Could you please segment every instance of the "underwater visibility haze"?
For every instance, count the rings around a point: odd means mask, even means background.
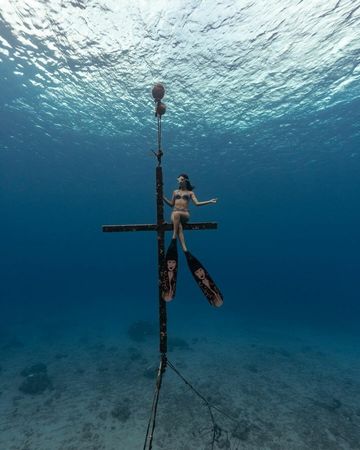
[[[169,2],[158,0],[0,0],[0,203],[1,207],[0,362],[0,447],[7,450],[134,449],[142,448],[156,375],[158,356],[157,242],[155,233],[102,233],[102,224],[143,224],[156,222],[155,158],[157,127],[151,90],[155,82],[164,84],[166,112],[162,119],[164,194],[170,199],[180,173],[188,174],[199,202],[217,198],[217,203],[198,207],[190,204],[191,222],[218,222],[218,230],[184,231],[188,247],[204,263],[224,295],[222,308],[212,308],[192,279],[180,246],[176,298],[167,304],[170,357],[204,394],[238,420],[236,424],[222,424],[214,448],[275,449],[358,449],[360,440],[359,289],[360,249],[360,0],[177,0]],[[165,374],[153,447],[175,450],[210,448],[206,408],[171,374]],[[171,208],[164,204],[166,220],[170,221]],[[29,384],[35,375],[39,385]]]

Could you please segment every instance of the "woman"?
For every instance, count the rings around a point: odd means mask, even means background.
[[[187,222],[190,217],[189,209],[188,209],[190,198],[196,206],[201,206],[218,202],[216,198],[206,201],[199,202],[193,191],[194,187],[190,183],[188,175],[182,173],[177,179],[179,184],[179,188],[173,192],[171,201],[164,196],[163,199],[169,206],[174,207],[171,216],[171,220],[173,224],[173,240],[179,236],[179,239],[184,252],[188,252],[185,243],[182,224]]]
[[[178,259],[177,252],[177,236],[178,236],[185,254],[189,268],[198,285],[211,305],[215,307],[220,307],[223,303],[223,298],[220,291],[200,261],[196,258],[187,250],[184,238],[183,229],[183,224],[187,222],[190,216],[188,207],[190,198],[196,206],[200,206],[217,202],[217,198],[206,201],[199,202],[193,191],[194,187],[190,183],[189,178],[186,174],[182,174],[176,179],[179,183],[179,189],[174,190],[171,202],[165,197],[162,198],[169,206],[173,207],[171,218],[174,230],[172,240],[167,250],[165,258],[164,267],[162,271],[161,283],[162,297],[166,302],[170,301],[174,298],[176,290],[177,266]]]

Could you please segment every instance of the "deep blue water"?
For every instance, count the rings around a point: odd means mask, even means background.
[[[218,2],[211,11],[195,0],[168,6],[156,1],[152,9],[145,2],[70,2],[66,5],[35,0],[26,2],[6,1],[0,15],[0,161],[1,246],[0,325],[11,329],[12,325],[76,316],[95,326],[99,317],[106,317],[113,328],[123,329],[126,317],[157,320],[157,254],[155,233],[102,233],[101,224],[153,223],[156,219],[155,176],[156,123],[151,95],[153,82],[165,83],[167,111],[163,119],[164,187],[167,197],[176,187],[177,174],[188,172],[199,201],[218,197],[218,204],[191,209],[192,221],[218,221],[219,230],[186,232],[188,248],[204,263],[224,294],[223,308],[212,310],[189,275],[184,256],[180,255],[177,297],[168,309],[170,327],[181,327],[188,314],[208,324],[215,335],[217,320],[237,328],[234,318],[278,323],[337,333],[347,332],[351,339],[358,336],[360,247],[360,88],[359,1],[299,2],[296,8],[292,2]]]
[[[310,159],[312,152],[319,160],[313,163],[291,161],[289,155],[276,154],[276,150],[288,139],[275,124],[265,124],[266,133],[273,133],[267,148],[260,145],[254,155],[246,154],[246,145],[263,130],[254,130],[246,142],[241,136],[231,136],[232,147],[226,147],[226,156],[218,157],[228,135],[215,136],[212,130],[196,144],[201,147],[201,154],[171,149],[177,135],[163,116],[165,193],[169,196],[176,186],[176,176],[183,171],[189,173],[199,199],[219,198],[218,204],[191,209],[193,221],[219,221],[219,231],[187,232],[188,247],[204,262],[225,294],[225,309],[262,316],[277,316],[302,322],[310,320],[314,326],[352,326],[357,324],[359,287],[358,280],[360,243],[358,231],[360,223],[358,203],[360,191],[358,180],[359,162],[357,154],[358,135],[344,148],[338,148],[336,140],[322,149],[324,137],[334,132],[332,122],[318,130],[311,130],[300,145]],[[134,148],[134,155],[122,154],[120,140],[96,137],[90,145],[81,144],[82,137],[73,132],[65,141],[54,146],[50,139],[35,135],[31,150],[25,145],[2,150],[2,269],[1,295],[3,308],[47,309],[59,304],[66,310],[68,304],[86,305],[90,301],[123,303],[128,297],[149,307],[149,302],[156,303],[156,237],[151,233],[123,234],[102,234],[100,225],[115,223],[151,223],[156,220],[154,179],[156,161],[148,150],[156,147],[156,133],[141,143],[143,149]],[[179,278],[179,288],[186,308],[208,308],[185,272]],[[338,111],[340,123],[359,122],[359,103],[355,100],[346,108],[334,106],[333,117]],[[17,132],[10,123],[1,130],[5,142],[9,132]],[[137,134],[135,129],[130,131],[126,141],[131,149],[132,134]],[[295,148],[296,158],[306,158]],[[153,115],[150,98],[148,116]],[[74,147],[73,139],[77,139],[81,145]],[[168,220],[171,211],[165,207]],[[302,129],[306,128],[306,121],[301,122]],[[356,154],[350,159],[347,153]]]
[[[126,2],[102,8],[95,4],[87,9],[80,1],[61,7],[34,2],[6,2],[1,17],[1,197],[2,274],[1,293],[3,318],[13,311],[65,308],[70,304],[87,305],[90,300],[120,304],[128,299],[148,305],[156,299],[156,238],[149,233],[133,235],[102,235],[102,223],[149,223],[155,220],[154,176],[155,160],[150,151],[156,148],[156,128],[150,90],[156,80],[165,83],[168,110],[163,121],[163,132],[165,192],[169,195],[176,186],[176,176],[185,170],[190,176],[200,200],[216,196],[220,203],[193,210],[193,220],[218,220],[220,230],[192,233],[188,238],[190,249],[205,263],[225,294],[225,310],[310,322],[315,326],[352,326],[358,317],[360,226],[359,199],[359,42],[353,32],[358,22],[358,2],[338,2],[327,6],[302,4],[296,12],[290,4],[257,5],[244,2],[222,8],[220,2],[213,14],[191,1],[183,9],[135,4],[128,10]],[[185,272],[179,286],[185,308],[206,307]],[[131,34],[114,26],[121,14],[129,14]],[[111,24],[107,26],[93,14],[97,10]],[[155,28],[137,28],[137,19]],[[152,39],[154,51],[150,52],[148,39]],[[186,10],[195,17],[188,21]]]

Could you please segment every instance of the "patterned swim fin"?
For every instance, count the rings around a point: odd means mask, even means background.
[[[198,259],[193,256],[189,251],[185,252],[189,268],[195,280],[211,305],[215,307],[220,307],[223,303],[223,297],[220,291],[212,279],[207,271]]]
[[[170,244],[167,250],[165,260],[165,264],[162,271],[161,284],[162,298],[166,301],[170,301],[174,298],[176,290],[177,272],[178,264],[177,239],[172,239]]]

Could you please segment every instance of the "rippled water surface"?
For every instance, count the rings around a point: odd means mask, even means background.
[[[148,113],[150,101],[150,87],[154,81],[163,81],[167,87],[168,119],[178,147],[186,147],[190,142],[198,147],[202,135],[224,140],[221,152],[231,157],[241,149],[231,147],[237,141],[258,153],[271,145],[273,153],[284,152],[293,159],[293,146],[302,146],[302,141],[310,133],[322,134],[322,146],[331,146],[334,138],[342,149],[360,136],[356,121],[348,120],[349,111],[358,118],[360,65],[360,2],[356,0],[305,1],[247,0],[209,2],[188,0],[170,2],[137,0],[71,1],[2,0],[0,53],[1,113],[4,120],[15,126],[7,146],[12,148],[27,141],[28,127],[38,136],[46,135],[56,142],[70,131],[80,135],[127,138],[136,127],[136,140],[147,137],[152,118]],[[344,126],[345,119],[347,130],[341,135],[336,132],[339,125]],[[278,130],[280,142],[273,142],[273,129]],[[330,128],[330,121],[336,130],[324,133],[324,127]]]

